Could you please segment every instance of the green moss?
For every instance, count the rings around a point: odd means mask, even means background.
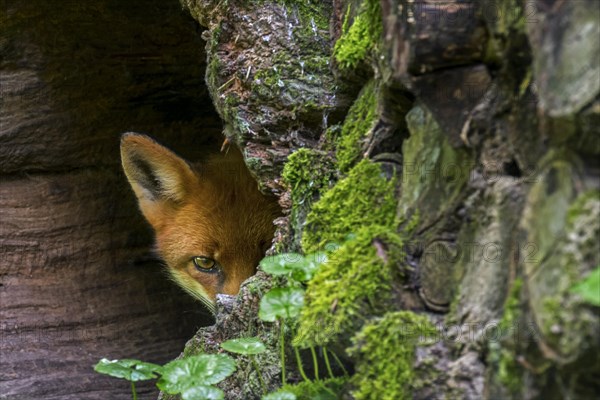
[[[336,155],[339,169],[343,172],[347,171],[361,156],[362,141],[368,134],[377,120],[377,93],[375,81],[371,81],[364,87],[356,100],[350,109],[342,126],[342,130],[336,141]]]
[[[291,67],[282,67],[283,71],[276,70],[277,66],[270,70],[258,71],[251,85],[252,92],[255,97],[254,101],[267,102],[278,101],[288,109],[295,120],[301,120],[305,114],[312,115],[315,111],[326,112],[332,106],[322,102],[321,93],[315,90],[313,91],[308,90],[308,84],[326,84],[315,74],[309,77],[301,75],[299,64]],[[265,123],[269,122],[262,117]]]
[[[600,197],[597,190],[580,193],[581,183],[581,160],[571,152],[554,148],[539,163],[541,171],[528,193],[520,225],[527,234],[525,243],[534,243],[536,252],[522,262],[527,279],[528,308],[538,330],[536,340],[544,344],[544,354],[553,354],[552,358],[528,357],[527,362],[539,372],[557,360],[564,365],[580,360],[585,360],[592,352],[597,351],[600,340],[600,323],[597,312],[582,301],[579,296],[571,292],[573,285],[595,268],[600,262],[598,250],[598,238],[600,234]]]
[[[322,135],[322,139],[321,148],[322,150],[327,151],[335,152],[337,145],[337,141],[341,134],[342,123],[338,123],[333,125],[330,125]]]
[[[596,190],[590,190],[580,195],[570,207],[567,213],[567,225],[573,226],[577,224],[579,218],[586,215],[590,213],[590,204],[600,201],[600,191]]]
[[[333,105],[323,99],[323,89],[331,91],[333,82],[327,76],[329,59],[321,53],[308,54],[300,60],[293,52],[281,51],[274,55],[267,68],[252,70],[252,79],[250,83],[250,89],[252,93],[251,101],[262,103],[280,103],[291,111],[296,120],[302,120],[304,114],[312,115],[316,112],[327,112]],[[268,123],[273,121],[264,121]]]
[[[395,188],[396,179],[387,180],[383,175],[379,165],[368,160],[363,160],[350,171],[347,177],[341,180],[316,203],[307,217],[302,244],[303,249],[308,253],[323,249],[326,244],[331,242],[342,243],[349,234],[357,232],[361,227],[376,226],[384,226],[392,229],[397,226]]]
[[[499,325],[500,330],[505,336],[503,339],[507,346],[496,349],[498,353],[498,378],[507,388],[513,392],[517,392],[522,386],[522,368],[517,362],[516,350],[513,345],[514,338],[509,335],[515,335],[515,330],[518,325],[521,311],[521,302],[520,298],[523,281],[519,278],[514,281],[513,286],[504,306],[504,313]]]
[[[320,191],[322,188],[328,188],[334,177],[334,172],[331,164],[326,155],[318,151],[306,148],[301,148],[290,155],[286,163],[282,172],[282,177],[285,183],[290,186],[292,193],[292,199],[294,203],[301,202],[309,196]]]
[[[330,242],[342,243],[351,234],[355,234],[354,238],[343,244],[333,255],[331,260],[323,266],[308,286],[306,306],[301,317],[300,332],[297,338],[300,345],[327,344],[337,333],[352,332],[355,322],[366,315],[382,313],[382,306],[388,298],[392,277],[390,267],[393,263],[391,259],[386,263],[378,255],[372,243],[376,237],[395,246],[393,253],[400,256],[400,238],[394,232],[397,225],[396,214],[396,200],[394,196],[395,179],[388,181],[383,176],[379,165],[365,159],[350,171],[349,175],[330,190],[314,205],[308,217],[302,240],[304,250],[309,253],[323,248]]]
[[[309,31],[311,35],[315,35],[314,30],[323,30],[327,31],[329,28],[329,23],[331,12],[331,6],[329,2],[324,2],[320,0],[246,0],[245,5],[253,7],[259,7],[272,4],[278,4],[286,9],[287,15],[290,20],[299,18],[305,28]],[[227,8],[227,2],[222,3],[222,7]]]
[[[322,190],[329,188],[335,178],[336,173],[334,169],[334,163],[328,155],[322,152],[312,149],[302,148],[293,153],[289,156],[282,173],[282,178],[285,183],[291,190],[292,207],[289,218],[292,238],[287,248],[279,250],[292,251],[299,251],[302,234],[302,229],[311,206]]]
[[[546,298],[543,302],[543,306],[544,314],[546,318],[542,327],[544,332],[551,332],[552,325],[557,323],[562,322],[561,310],[564,306],[558,296],[556,297]]]
[[[216,79],[219,75],[220,69],[220,64],[216,55],[218,48],[218,46],[222,31],[221,25],[219,24],[213,28],[210,32],[210,37],[208,45],[209,49],[206,53],[209,55],[209,59],[207,69],[207,81],[209,84],[209,89],[216,89],[218,82],[209,81],[211,77]]]
[[[513,48],[513,46],[518,45],[518,41],[525,37],[525,27],[526,17],[524,14],[523,3],[519,0],[505,0],[495,4],[496,9],[494,13],[488,12],[484,14],[490,34],[488,38],[484,54],[483,61],[489,65],[500,65],[507,60],[506,52]]]
[[[379,225],[370,225],[357,230],[354,238],[347,241],[332,254],[328,262],[321,266],[318,272],[310,282],[306,291],[305,306],[301,313],[298,333],[295,339],[295,346],[306,347],[343,341],[342,335],[352,334],[366,319],[383,313],[391,300],[391,291],[393,272],[403,255],[401,238],[391,227]],[[375,241],[387,250],[385,256],[379,253]]]
[[[377,0],[364,0],[360,6],[358,13],[350,24],[351,12],[351,8],[349,6],[344,19],[341,36],[337,41],[334,48],[334,56],[339,65],[343,69],[354,68],[360,63],[364,61],[378,46],[382,37],[383,31],[380,2]]]
[[[324,47],[316,39],[327,34],[329,30],[330,6],[325,2],[314,0],[301,1],[297,0],[276,0],[286,11],[290,22],[289,35],[293,35],[293,41],[297,43],[296,47],[302,50],[301,59],[294,48],[285,48],[270,57],[270,62],[261,64],[268,68],[261,68],[260,64],[254,64],[251,72],[253,77],[250,90],[257,95],[262,102],[277,100],[294,107],[305,108],[319,104],[321,109],[327,108],[327,104],[322,104],[323,89],[333,83],[325,76],[329,69],[329,51],[324,52]],[[296,110],[297,114],[302,114],[302,110]],[[253,1],[252,7],[256,7]]]
[[[271,9],[278,22],[286,27],[289,44],[275,43],[278,35],[261,37],[260,43],[254,46],[259,53],[262,49],[275,51],[268,58],[263,57],[242,68],[234,67],[236,61],[223,55],[228,52],[230,37],[222,37],[222,32],[231,32],[223,24],[229,23],[227,1],[211,6],[207,5],[189,6],[195,18],[206,18],[212,21],[207,47],[208,63],[206,74],[206,82],[218,112],[229,128],[232,141],[242,144],[249,136],[264,135],[273,135],[272,129],[279,131],[284,128],[303,129],[320,125],[322,116],[338,105],[328,96],[337,91],[333,77],[329,75],[331,46],[329,40],[329,21],[331,14],[331,3],[314,0],[269,0],[237,2],[234,8],[255,18]],[[243,28],[248,21],[241,23],[242,41],[256,41],[258,32],[251,27]],[[234,51],[250,57],[256,52],[249,49],[238,49]]]
[[[514,282],[508,297],[505,302],[504,308],[504,312],[499,326],[501,330],[506,330],[513,326],[518,320],[520,315],[521,309],[521,305],[520,296],[521,290],[523,283],[522,279],[518,278]]]
[[[327,30],[329,27],[329,16],[330,14],[328,9],[324,13],[327,3],[320,0],[277,0],[277,2],[289,8],[293,7],[293,8],[297,9],[302,19],[312,25],[313,23],[316,29]]]
[[[426,317],[409,311],[389,312],[382,318],[366,324],[363,328],[353,339],[353,346],[347,351],[356,361],[356,371],[350,382],[354,388],[352,395],[358,400],[362,399],[385,400],[403,400],[412,398],[412,390],[415,378],[414,367],[415,349],[418,344],[430,344],[432,339],[437,336],[437,330]]]
[[[511,30],[522,32],[526,26],[526,18],[524,14],[524,9],[521,3],[517,0],[510,0],[508,1],[500,2],[499,5],[500,9],[498,15],[499,16],[497,25],[498,27],[498,31],[505,36],[509,35]]]
[[[317,399],[322,400],[334,400],[339,398],[339,394],[342,390],[343,386],[347,382],[347,378],[340,377],[330,379],[310,381],[304,381],[294,385],[285,385],[277,392],[287,392],[296,395],[297,400],[313,400]]]
[[[598,238],[600,229],[598,221],[600,217],[600,192],[593,190],[580,194],[568,208],[562,241],[557,252],[552,253],[554,258],[557,262],[554,271],[560,271],[560,280],[554,282],[552,295],[542,299],[542,312],[538,316],[542,331],[547,341],[562,354],[567,355],[577,351],[578,341],[582,341],[585,333],[595,330],[594,325],[598,323],[585,311],[580,298],[571,292],[572,286],[600,263],[600,256],[598,252]]]

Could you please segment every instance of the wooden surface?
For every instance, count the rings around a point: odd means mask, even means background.
[[[119,166],[119,135],[125,131],[136,131],[150,134],[190,159],[206,145],[215,145],[221,126],[204,86],[205,55],[199,27],[181,9],[178,1],[149,0],[126,2],[111,0],[88,2],[31,0],[5,2],[0,10],[1,39],[0,84],[2,99],[0,114],[0,399],[130,399],[129,383],[94,373],[91,366],[101,358],[135,358],[162,363],[176,356],[197,327],[209,321],[199,305],[167,280],[159,263],[150,257],[152,234],[137,209],[134,197]],[[140,386],[141,399],[154,399],[158,392],[150,385]]]

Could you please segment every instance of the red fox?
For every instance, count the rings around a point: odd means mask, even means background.
[[[247,169],[240,151],[232,145],[228,151],[212,155],[203,162],[191,164],[146,136],[127,132],[121,139],[121,156],[123,169],[137,197],[141,211],[155,231],[156,246],[174,281],[214,312],[214,302],[217,293],[236,295],[241,283],[255,273],[257,265],[271,244],[275,228],[272,221],[282,213],[275,197],[265,195],[260,192],[256,181]]]

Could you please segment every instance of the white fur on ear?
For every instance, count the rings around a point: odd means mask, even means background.
[[[139,201],[143,211],[143,201],[155,202],[168,201],[179,202],[183,200],[192,181],[197,178],[187,162],[166,148],[160,145],[147,136],[133,133],[124,133],[121,138],[121,156],[123,169]]]

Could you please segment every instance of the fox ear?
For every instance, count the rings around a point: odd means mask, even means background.
[[[187,162],[166,148],[160,145],[147,136],[133,133],[124,133],[121,138],[121,158],[124,171],[138,199],[142,211],[151,223],[153,222],[148,214],[154,213],[157,206],[164,206],[166,202],[177,204],[185,198],[188,188],[192,187],[196,176]]]

